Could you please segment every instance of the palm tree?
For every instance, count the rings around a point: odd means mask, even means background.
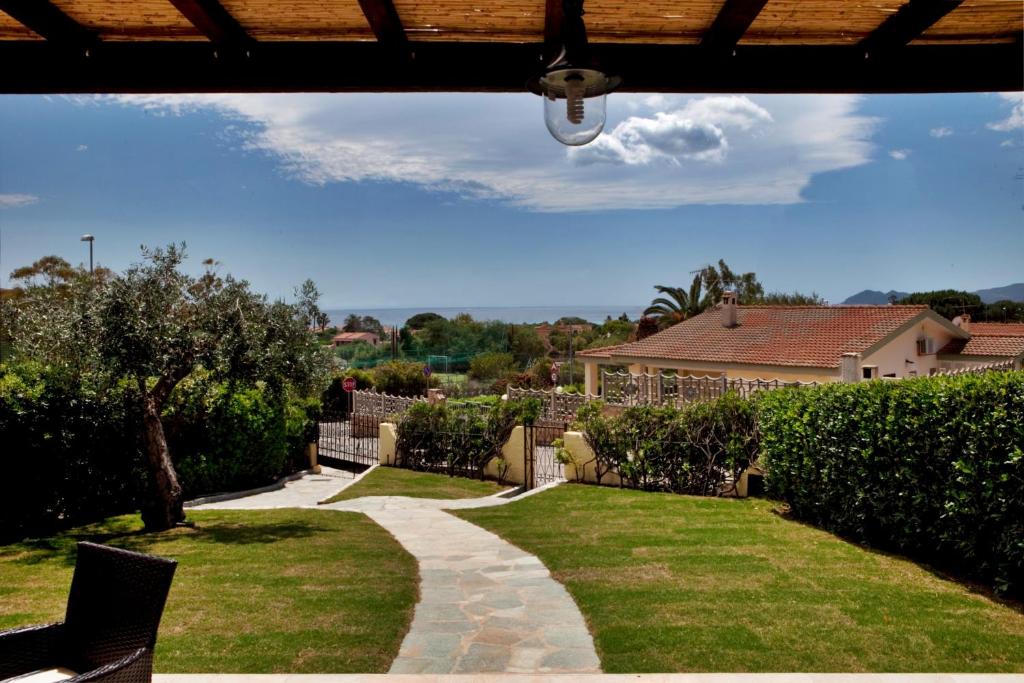
[[[702,286],[702,277],[698,274],[694,279],[688,291],[683,288],[656,285],[655,289],[663,295],[652,300],[651,305],[643,311],[643,315],[656,319],[661,330],[700,313],[707,306],[707,302],[702,300],[701,294]]]

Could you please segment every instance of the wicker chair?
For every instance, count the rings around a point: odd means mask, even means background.
[[[177,563],[171,560],[86,542],[80,544],[64,622],[0,632],[0,680],[12,677],[26,677],[34,683],[48,681],[120,683],[145,683],[152,679],[152,658],[159,624]]]

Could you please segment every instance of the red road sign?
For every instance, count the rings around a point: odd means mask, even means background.
[[[353,392],[356,388],[356,379],[353,377],[346,377],[343,381],[342,387],[345,392]]]

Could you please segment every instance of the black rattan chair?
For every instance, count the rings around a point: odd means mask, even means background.
[[[80,542],[64,622],[0,632],[0,680],[52,669],[68,669],[75,673],[66,683],[145,683],[152,679],[152,658],[159,624],[177,563],[171,560],[86,542]]]

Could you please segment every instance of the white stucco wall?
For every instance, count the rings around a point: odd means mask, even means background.
[[[936,353],[919,356],[917,352],[917,340],[923,337],[931,337],[934,341],[934,348],[936,352],[944,346],[953,338],[953,334],[936,322],[926,319],[902,333],[880,349],[862,358],[862,366],[874,365],[878,367],[878,378],[892,373],[897,377],[911,376],[916,369],[917,376],[927,376],[932,370],[941,367]],[[913,364],[906,364],[907,360],[913,361]]]

